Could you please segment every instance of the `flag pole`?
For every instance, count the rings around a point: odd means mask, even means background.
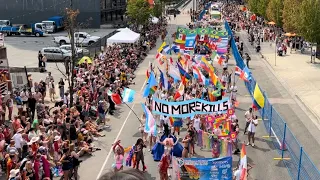
[[[137,118],[141,124],[143,124],[139,117],[138,116],[135,112],[127,103],[123,102],[134,114]]]

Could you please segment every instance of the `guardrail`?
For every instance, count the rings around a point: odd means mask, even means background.
[[[100,53],[102,49],[101,48],[102,46],[106,46],[107,44],[107,39],[112,36],[118,32],[119,31],[115,30],[105,36],[101,38],[96,42],[87,47],[87,48],[89,51],[90,57],[94,57],[94,56],[99,54]]]
[[[265,99],[265,104],[264,108],[260,109],[259,112],[262,118],[263,123],[268,133],[268,137],[273,143],[275,147],[280,155],[280,158],[276,158],[279,160],[282,160],[286,166],[290,175],[292,179],[303,180],[320,180],[320,173],[318,169],[311,160],[291,131],[288,127],[286,123],[269,101],[266,95],[264,93]],[[234,40],[232,32],[229,26],[228,22],[225,22],[225,27],[228,33],[231,38],[231,46],[235,59],[237,66],[243,69],[246,65],[241,57]],[[245,84],[251,96],[252,97],[256,80],[251,75],[251,80]]]

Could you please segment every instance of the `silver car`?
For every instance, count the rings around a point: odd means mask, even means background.
[[[50,61],[61,61],[70,60],[71,58],[71,53],[69,51],[62,49],[61,49],[58,47],[49,47],[45,48],[42,48],[41,53],[46,56],[47,60]]]
[[[75,47],[75,50],[76,54],[82,56],[80,55],[84,56],[89,55],[89,51],[87,49]],[[71,45],[69,44],[65,45],[61,45],[60,48],[61,49],[63,49],[69,52],[71,52]]]

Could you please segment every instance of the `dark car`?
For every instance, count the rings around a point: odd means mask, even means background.
[[[167,12],[167,14],[172,15],[176,14],[180,14],[180,11],[177,9],[168,9]]]

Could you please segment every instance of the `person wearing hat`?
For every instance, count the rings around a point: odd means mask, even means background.
[[[18,180],[16,179],[20,176],[19,173],[19,169],[12,169],[12,171],[11,169],[8,177],[8,180]]]
[[[15,143],[14,139],[11,139],[10,142],[11,143],[7,146],[6,151],[8,154],[12,154],[13,155],[17,153],[18,153],[18,151],[16,147],[15,148]]]
[[[61,136],[56,135],[54,138],[53,148],[54,152],[54,162],[58,162],[60,158],[59,152],[60,152],[61,143],[60,142]]]
[[[37,153],[39,146],[38,142],[40,138],[37,136],[38,137],[33,137],[28,144],[30,147],[31,145],[31,151],[32,149],[33,154]]]
[[[20,127],[14,135],[13,135],[12,139],[13,139],[15,143],[15,147],[19,153],[19,157],[21,157],[22,147],[22,142],[23,140],[22,135],[21,133],[25,130],[21,128]]]
[[[8,153],[5,158],[7,161],[6,167],[7,171],[7,179],[13,179],[17,175],[16,171],[12,171],[11,173],[11,170],[15,170],[14,169],[16,165],[15,151],[11,151],[10,153],[9,151],[9,155]]]

